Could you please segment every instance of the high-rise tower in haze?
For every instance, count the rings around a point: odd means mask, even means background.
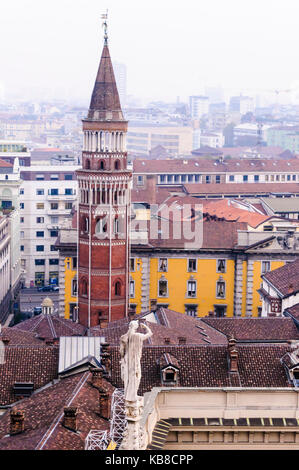
[[[83,121],[84,142],[82,156],[82,169],[77,171],[79,189],[78,228],[78,272],[79,290],[78,294],[79,322],[89,327],[119,319],[128,315],[129,236],[130,186],[132,175],[127,168],[126,135],[128,123],[123,116],[108,46],[107,34],[105,32],[105,42],[87,116]]]

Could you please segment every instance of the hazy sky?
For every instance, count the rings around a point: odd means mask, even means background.
[[[299,84],[299,64],[298,55],[299,33],[298,23],[299,13],[299,0],[293,0],[116,0],[0,0],[0,83],[4,84],[7,94],[25,89],[25,95],[31,87],[54,89],[61,96],[81,97],[89,101],[100,57],[103,41],[103,33],[100,16],[108,7],[109,21],[109,43],[112,60],[127,64],[128,82],[128,93],[145,98],[173,100],[179,95],[182,100],[191,94],[201,93],[205,85],[218,85],[235,90],[256,89],[284,89]]]

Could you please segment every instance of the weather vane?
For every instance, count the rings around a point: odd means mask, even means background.
[[[102,25],[104,28],[104,42],[106,46],[108,42],[108,37],[107,30],[108,26],[107,23],[108,13],[108,9],[107,9],[105,14],[102,14],[101,17],[102,21],[103,19]]]

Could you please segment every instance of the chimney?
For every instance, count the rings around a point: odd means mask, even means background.
[[[63,423],[62,423],[64,427],[72,431],[77,431],[77,407],[64,407],[64,414]]]
[[[101,388],[103,385],[103,370],[99,368],[94,367],[90,367],[89,369],[92,374],[92,378],[91,382],[93,386],[97,388]]]
[[[10,435],[13,435],[18,434],[23,432],[25,428],[24,425],[24,420],[25,414],[23,410],[19,410],[13,409],[10,412]]]
[[[228,345],[229,366],[229,372],[238,372],[238,351],[236,347],[236,341],[234,338],[230,338]]]
[[[170,338],[169,337],[165,337],[164,339],[164,343],[166,344],[170,344]]]
[[[157,308],[157,299],[151,299],[150,302],[150,306],[151,312],[156,312]]]
[[[106,376],[110,376],[111,370],[111,356],[110,352],[109,343],[102,343],[101,346],[101,362],[105,369],[103,373],[103,376],[108,377]]]
[[[100,410],[99,412],[101,417],[108,420],[110,418],[111,404],[111,399],[109,395],[110,394],[105,391],[101,390],[99,392],[99,406]]]
[[[186,337],[180,336],[179,338],[178,336],[179,344],[186,344]]]
[[[236,339],[235,339],[232,337],[231,337],[228,342],[228,348],[230,352],[232,350],[235,349],[236,343]]]
[[[130,307],[128,310],[128,316],[130,321],[134,319],[135,315],[135,309]]]
[[[291,294],[295,291],[294,290],[293,284],[290,284],[288,288],[288,293]]]
[[[101,328],[105,328],[107,327],[109,322],[108,323],[108,319],[104,318],[100,320],[100,326]]]
[[[146,178],[146,188],[148,195],[148,202],[152,205],[156,204],[156,190],[157,192],[156,185],[156,176],[154,175],[147,175]]]

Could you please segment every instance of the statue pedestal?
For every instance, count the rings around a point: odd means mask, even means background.
[[[137,397],[137,401],[125,401],[125,414],[127,421],[127,427],[125,431],[124,430],[123,440],[119,449],[122,450],[138,450],[143,449],[144,435],[144,431],[140,427],[140,420],[142,415],[144,404],[144,397]]]

